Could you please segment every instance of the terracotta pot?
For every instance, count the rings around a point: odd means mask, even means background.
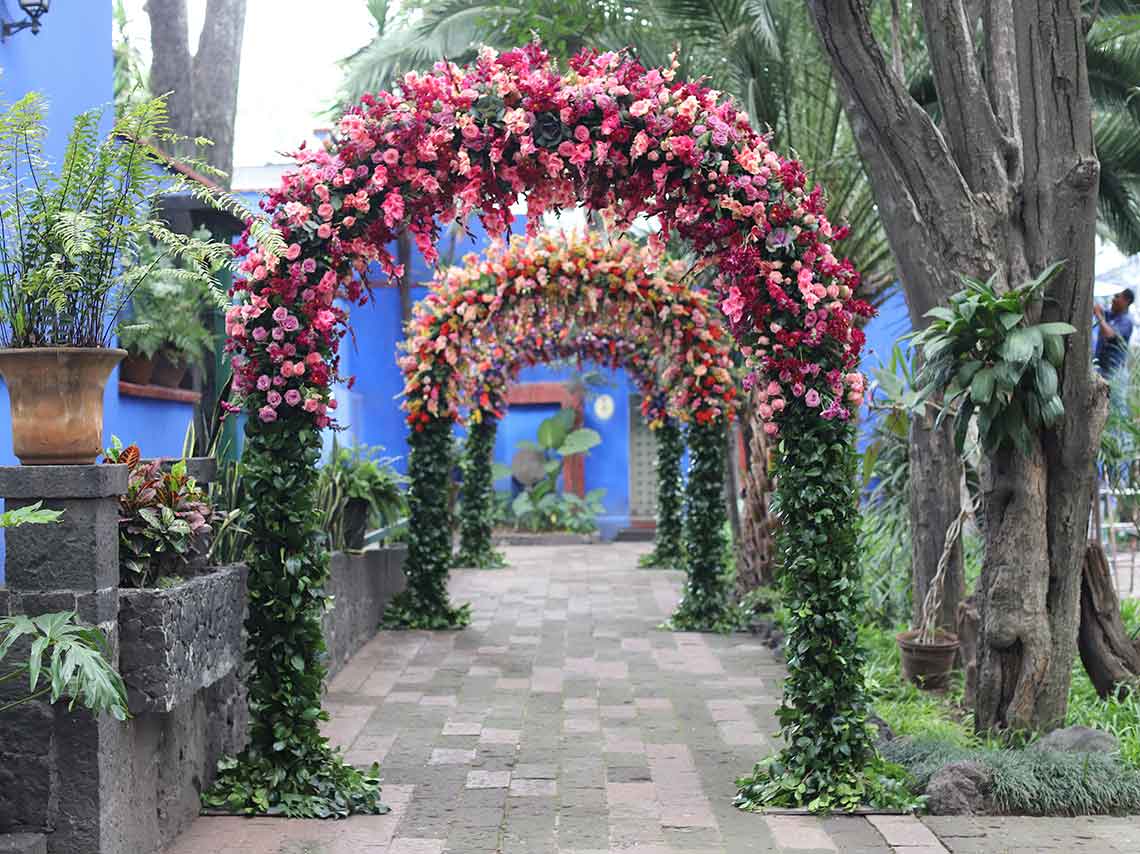
[[[132,354],[125,358],[120,369],[120,379],[126,382],[143,385],[150,384],[155,367],[154,358]]]
[[[24,465],[67,464],[93,464],[102,451],[103,395],[107,379],[113,369],[127,354],[125,350],[110,348],[46,348],[0,349],[0,373],[7,384],[10,400],[14,453]]]
[[[179,388],[188,370],[188,364],[178,364],[171,361],[164,355],[160,354],[155,357],[153,374],[151,382],[156,385],[172,388]]]
[[[896,641],[899,648],[902,673],[905,679],[926,690],[939,690],[947,687],[960,644],[956,635],[948,632],[938,632],[933,644],[918,643],[919,630],[910,630],[896,634]]]

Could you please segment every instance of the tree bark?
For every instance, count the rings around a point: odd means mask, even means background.
[[[197,53],[191,54],[186,0],[147,0],[146,8],[151,26],[152,63],[150,77],[151,92],[155,95],[170,93],[168,103],[171,130],[188,138],[205,137],[213,143],[200,153],[192,143],[185,143],[169,153],[176,156],[200,155],[211,166],[224,172],[226,177],[219,182],[229,186],[233,165],[233,150],[241,51],[247,0],[208,0],[203,27],[198,40]]]
[[[894,252],[914,327],[922,326],[924,313],[961,288],[957,274],[996,279],[999,287],[1021,284],[1059,259],[1067,264],[1048,286],[1040,317],[1074,324],[1059,382],[1066,415],[1053,430],[1042,432],[1029,456],[1003,451],[991,454],[983,467],[987,551],[979,588],[978,729],[1051,728],[1064,718],[1076,638],[1079,591],[1095,451],[1106,412],[1106,391],[1089,364],[1093,242],[1098,166],[1093,149],[1090,102],[1079,0],[1023,0],[1014,13],[1012,0],[965,4],[962,0],[922,0],[921,7],[942,118],[940,127],[908,94],[904,81],[891,69],[871,30],[868,0],[806,0],[831,65]],[[944,534],[924,516],[952,516],[959,508],[960,469],[920,427],[912,433],[912,512],[916,561]],[[980,13],[985,38],[976,45],[974,20]]]
[[[774,485],[769,475],[768,460],[768,447],[754,396],[749,409],[748,438],[748,466],[744,474],[745,510],[741,525],[741,545],[738,554],[736,588],[738,600],[757,587],[771,585],[775,579],[775,549],[774,538],[775,522],[769,511],[769,504]]]
[[[1140,641],[1129,636],[1121,619],[1120,604],[1107,557],[1099,542],[1092,541],[1087,546],[1082,579],[1078,644],[1081,661],[1101,699],[1130,690],[1140,677]]]

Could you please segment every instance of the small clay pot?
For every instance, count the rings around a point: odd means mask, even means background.
[[[960,644],[957,635],[947,632],[937,632],[934,644],[918,643],[919,630],[908,630],[895,635],[900,652],[902,675],[909,681],[926,690],[939,690],[947,687]]]
[[[171,388],[179,388],[188,370],[188,364],[180,364],[173,362],[161,353],[155,356],[153,374],[150,382],[156,385]]]
[[[155,365],[154,358],[132,353],[125,358],[120,368],[120,380],[135,384],[145,385],[151,383]]]
[[[9,391],[14,454],[26,465],[71,464],[93,464],[102,451],[103,399],[106,382],[113,369],[127,354],[125,350],[112,348],[84,348],[47,347],[20,349],[0,349],[0,370]]]

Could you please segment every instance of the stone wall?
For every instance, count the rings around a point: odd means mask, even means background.
[[[248,724],[245,689],[241,682],[246,585],[244,567],[224,567],[164,591],[117,589],[117,524],[113,496],[124,477],[111,466],[92,467],[70,481],[60,471],[29,475],[24,471],[0,470],[0,495],[6,489],[11,507],[29,501],[47,482],[49,506],[65,506],[71,525],[9,531],[8,589],[0,588],[0,613],[34,613],[75,608],[84,619],[102,624],[111,639],[115,658],[127,684],[132,718],[126,724],[39,702],[22,706],[0,717],[0,851],[45,851],[38,837],[3,836],[7,833],[46,832],[47,854],[156,854],[191,822],[199,810],[199,793],[212,782],[218,758],[243,748]],[[323,618],[331,675],[376,633],[386,603],[403,587],[403,546],[351,555],[333,554],[328,592],[335,602]],[[76,498],[76,481],[87,486]]]
[[[360,648],[377,633],[381,617],[391,598],[406,587],[403,567],[407,551],[405,546],[393,546],[387,548],[367,550],[358,554],[336,552],[331,556],[330,581],[327,591],[333,598],[333,607],[323,618],[324,633],[328,650],[328,664],[330,676],[335,675]]]

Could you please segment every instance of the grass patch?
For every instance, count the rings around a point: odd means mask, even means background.
[[[1135,813],[1140,810],[1140,772],[1123,764],[1117,757],[1105,754],[1073,754],[1048,751],[1005,749],[986,746],[969,747],[929,738],[897,740],[884,747],[884,758],[906,767],[920,790],[924,790],[932,775],[948,762],[975,761],[987,766],[992,771],[994,807],[998,813],[1028,815],[1075,815]]]
[[[896,737],[933,738],[949,744],[966,747],[979,743],[972,730],[972,717],[960,709],[962,685],[961,674],[955,674],[951,690],[943,694],[922,691],[901,677],[898,648],[895,639],[895,631],[865,625],[860,631],[860,640],[867,656],[865,669],[868,691],[875,712],[888,723]]]
[[[1140,768],[1140,693],[1135,691],[1122,699],[1112,698],[1100,700],[1078,658],[1074,664],[1070,693],[1068,715],[1066,721],[1067,725],[1081,725],[1106,731],[1114,735],[1120,742],[1120,753],[1122,761],[1131,767]],[[1140,629],[1140,599],[1127,599],[1122,602],[1121,611],[1123,621],[1130,634],[1134,636]]]

